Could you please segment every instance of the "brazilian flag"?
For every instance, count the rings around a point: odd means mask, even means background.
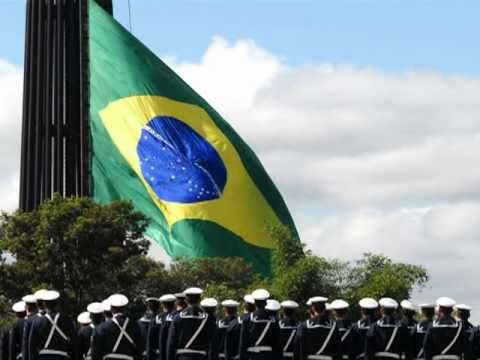
[[[130,200],[136,208],[148,216],[151,222],[146,235],[158,243],[172,257],[186,257],[227,256],[242,257],[253,264],[260,273],[269,274],[271,253],[276,244],[267,228],[280,224],[288,225],[296,235],[295,227],[284,201],[254,153],[224,119],[186,83],[139,41],[93,1],[89,2],[90,104],[92,155],[92,182],[94,198],[102,203],[122,198]]]

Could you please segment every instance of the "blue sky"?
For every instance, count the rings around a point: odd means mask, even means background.
[[[131,0],[133,32],[158,54],[173,55],[183,61],[194,61],[199,59],[215,34],[232,41],[241,38],[254,39],[258,44],[281,57],[289,65],[324,62],[345,63],[360,67],[371,67],[387,71],[434,70],[443,72],[478,76],[480,72],[478,64],[480,57],[480,47],[475,45],[480,37],[480,27],[478,20],[480,1],[408,0],[297,0],[245,0],[241,1],[201,0],[196,1],[176,0]],[[20,65],[23,59],[24,0],[0,0],[0,56]],[[128,26],[128,15],[127,0],[114,0],[115,12],[118,19]]]

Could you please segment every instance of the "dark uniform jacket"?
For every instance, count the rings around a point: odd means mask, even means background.
[[[423,343],[424,343],[425,336],[429,328],[432,324],[432,321],[428,320],[422,320],[417,324],[411,332],[412,340],[412,344],[410,358],[413,359],[423,359],[424,357]]]
[[[341,360],[341,341],[336,322],[332,320],[326,315],[320,315],[307,320],[299,326],[295,341],[295,347],[294,356],[295,360],[329,360]]]
[[[452,355],[457,356],[460,358],[466,353],[466,340],[465,330],[462,324],[449,316],[444,316],[433,322],[433,323],[428,330],[424,342],[424,351],[426,360],[441,360],[444,355]],[[438,355],[442,355],[442,357],[438,357]]]
[[[138,321],[138,324],[140,328],[141,337],[143,340],[144,344],[144,348],[145,348],[148,340],[148,334],[149,328],[153,319],[155,318],[155,314],[154,314],[150,312],[146,312]],[[146,351],[145,353],[144,351],[143,356],[147,357],[147,355]]]
[[[141,331],[138,322],[132,320],[124,314],[118,313],[113,316],[113,318],[108,320],[96,327],[93,335],[91,348],[92,360],[114,359],[129,360],[141,360],[144,349],[144,341],[141,336]],[[118,342],[118,346],[115,347]]]
[[[341,341],[341,356],[343,360],[354,360],[354,355],[353,342],[354,338],[352,333],[352,329],[353,325],[350,319],[345,319],[343,320],[337,320],[336,322],[340,337]]]
[[[18,360],[22,358],[22,346],[23,332],[25,324],[25,319],[17,319],[10,329],[9,336],[9,341],[8,345],[9,349],[9,355],[8,360]]]
[[[198,307],[189,307],[184,310],[177,313],[174,318],[170,326],[167,344],[167,360],[184,359],[204,359],[208,357],[215,357],[215,354],[211,354],[213,338],[216,331],[216,324],[214,318],[210,316]]]
[[[76,359],[75,353],[76,347],[76,336],[72,320],[59,313],[53,312],[48,312],[42,316],[36,316],[31,326],[28,346],[29,360],[48,359],[54,359],[65,358]],[[52,336],[49,335],[52,331]]]
[[[161,326],[164,316],[164,314],[156,314],[151,320],[148,328],[146,346],[146,354],[147,360],[158,360],[160,352],[159,347],[159,334]]]
[[[158,342],[159,348],[159,360],[166,360],[167,356],[167,344],[170,327],[178,311],[173,311],[169,313],[163,313],[162,315],[161,322],[159,330],[159,338]]]
[[[468,341],[470,337],[474,331],[475,330],[475,326],[467,320],[468,321],[463,320],[459,320],[459,322],[461,322],[463,327],[465,331],[466,342],[468,343]]]
[[[234,360],[238,359],[239,355],[240,324],[237,317],[233,316],[228,316],[224,318],[217,321],[217,332],[215,344],[217,345],[217,349],[215,349],[216,354],[217,352],[219,360],[225,359],[230,360]]]
[[[468,360],[476,360],[480,359],[480,327],[475,327],[471,332],[467,343],[467,347],[466,354],[465,358]]]
[[[276,360],[281,358],[282,352],[280,347],[279,330],[279,325],[276,317],[270,314],[265,309],[257,309],[257,310],[243,317],[241,323],[239,352],[240,360],[255,359],[272,359]]]
[[[9,340],[11,327],[12,326],[8,325],[1,328],[0,333],[0,352],[1,360],[9,360]]]
[[[374,317],[372,316],[368,316],[361,319],[354,323],[352,327],[351,338],[351,357],[355,360],[359,360],[365,358],[365,351],[366,335],[370,328],[375,322]]]
[[[408,343],[405,351],[409,351],[408,355],[406,354],[404,355],[410,357],[414,354],[413,350],[415,346],[415,340],[413,334],[418,323],[415,319],[411,318],[403,317],[401,320],[402,325],[407,329],[407,339]]]
[[[280,346],[283,356],[283,358],[288,359],[292,359],[293,357],[294,346],[294,342],[298,327],[301,323],[295,319],[289,318],[284,318],[279,320],[280,336]]]
[[[396,359],[400,360],[403,354],[410,356],[411,352],[409,345],[409,334],[407,329],[401,322],[390,316],[385,316],[371,326],[366,335],[365,353],[368,360],[381,359]]]
[[[93,333],[94,329],[94,325],[90,324],[91,325],[83,326],[78,330],[77,337],[77,349],[76,353],[77,353],[78,360],[89,359],[91,358],[90,350]]]
[[[32,314],[27,314],[27,316],[25,319],[24,323],[24,327],[22,339],[22,360],[28,360],[28,346],[31,328],[33,321],[39,316],[43,316],[39,314],[41,313],[30,313]]]

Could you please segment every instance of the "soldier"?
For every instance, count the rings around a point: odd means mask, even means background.
[[[175,296],[177,300],[176,301],[176,311],[180,312],[187,308],[188,304],[186,302],[186,297],[184,293],[176,293]]]
[[[226,300],[221,303],[224,310],[224,317],[217,322],[217,333],[216,338],[218,339],[216,352],[220,360],[226,359],[227,360],[234,360],[238,359],[238,355],[240,332],[240,325],[238,321],[237,312],[239,305],[239,303],[233,300]]]
[[[270,295],[267,290],[261,289],[253,291],[252,295],[255,302],[256,310],[247,317],[242,318],[239,350],[240,360],[264,360],[279,359],[281,356],[281,351],[279,339],[279,326],[275,317],[270,315],[265,308],[266,302]]]
[[[300,324],[296,335],[294,349],[294,360],[341,360],[341,339],[335,322],[330,319],[326,311],[327,298],[318,296],[311,298],[312,305],[313,317]]]
[[[294,301],[290,300],[286,300],[280,304],[283,310],[283,317],[279,320],[280,338],[280,347],[282,351],[282,358],[285,360],[293,360],[294,341],[298,326],[299,326],[299,322],[296,317],[296,311],[300,305]]]
[[[179,312],[174,318],[170,327],[167,345],[167,360],[190,360],[205,359],[210,356],[214,358],[216,354],[208,354],[212,349],[212,341],[216,331],[216,327],[215,320],[201,309],[199,305],[203,291],[198,288],[189,288],[184,292],[186,296],[187,308]]]
[[[24,326],[22,334],[22,343],[21,347],[22,355],[22,360],[28,360],[28,344],[30,331],[33,321],[38,315],[38,310],[37,299],[34,294],[29,294],[22,298],[26,305],[27,314],[24,322]]]
[[[432,325],[435,311],[435,304],[424,303],[419,305],[420,310],[421,314],[420,322],[417,324],[412,332],[413,344],[411,349],[412,351],[410,358],[413,359],[420,360],[424,358],[423,343],[428,329]]]
[[[353,346],[352,341],[353,337],[351,336],[352,330],[352,322],[348,315],[349,303],[343,300],[339,299],[334,301],[330,304],[334,313],[334,316],[341,341],[341,354],[343,360],[354,360],[352,355],[353,353]]]
[[[43,303],[45,314],[42,316],[37,316],[32,323],[28,344],[29,360],[46,360],[75,359],[76,339],[73,322],[57,310],[58,302],[60,295],[57,291],[45,291],[37,298]]]
[[[175,309],[177,297],[171,294],[167,294],[160,297],[160,301],[162,305],[163,311],[161,318],[161,322],[159,330],[159,341],[158,339],[159,347],[159,360],[166,360],[166,353],[168,336],[170,327],[177,312]]]
[[[413,331],[417,324],[415,317],[417,310],[416,306],[411,302],[408,300],[403,300],[400,304],[402,311],[403,316],[401,321],[402,323],[410,332]]]
[[[112,319],[113,315],[111,311],[111,304],[109,299],[108,298],[104,300],[103,300],[101,304],[102,304],[103,312],[105,321],[108,320]]]
[[[86,311],[79,314],[77,318],[77,323],[79,324],[79,328],[77,332],[77,348],[76,353],[78,357],[78,360],[84,360],[90,347],[90,335],[89,333],[91,329],[90,327],[91,321],[90,315],[88,311]]]
[[[102,323],[103,319],[103,308],[102,304],[98,302],[95,302],[88,305],[86,315],[82,315],[86,318],[84,319],[78,319],[87,324],[87,319],[89,323],[80,328],[78,332],[78,339],[77,343],[78,347],[77,354],[79,360],[91,360],[91,343],[94,329]]]
[[[251,294],[248,294],[244,296],[244,314],[240,316],[239,315],[238,321],[241,325],[244,319],[249,317],[251,313],[253,313],[255,310],[255,302]]]
[[[402,323],[395,318],[394,314],[398,307],[398,303],[394,299],[388,298],[382,298],[379,302],[381,309],[381,313],[382,317],[375,323],[369,329],[366,336],[366,344],[365,348],[366,358],[369,360],[380,359],[378,360],[397,359],[401,359],[403,353],[411,355],[408,346],[408,330]]]
[[[438,318],[427,331],[424,342],[424,350],[425,360],[460,360],[466,352],[465,330],[462,323],[455,320],[452,316],[453,308],[456,302],[452,299],[447,297],[442,297],[437,300],[438,312]]]
[[[407,339],[408,342],[405,351],[411,351],[415,347],[413,334],[417,325],[417,320],[416,322],[415,316],[417,312],[417,308],[411,301],[407,300],[402,300],[400,304],[402,311],[402,317],[401,322],[404,327],[408,330]],[[410,355],[404,354],[405,358]]]
[[[164,315],[162,309],[160,309],[151,320],[148,328],[146,344],[146,356],[147,360],[157,360],[160,354],[159,349],[159,332],[162,322],[163,317]],[[161,308],[161,300],[159,299],[159,303]]]
[[[457,317],[457,321],[461,322],[465,331],[467,339],[467,341],[474,330],[474,326],[469,320],[471,313],[472,308],[469,306],[465,304],[459,304],[454,307]]]
[[[1,328],[0,333],[0,354],[1,360],[8,360],[9,358],[9,339],[11,327],[10,325],[6,325]]]
[[[26,314],[26,305],[24,301],[15,303],[12,307],[12,310],[15,314],[16,320],[12,326],[9,333],[8,356],[8,360],[20,360],[22,357],[22,346],[23,332]]]
[[[273,316],[278,320],[278,312],[279,312],[281,308],[281,304],[276,300],[272,299],[268,299],[267,302],[267,303],[265,308],[269,314]]]
[[[361,360],[365,358],[365,347],[366,335],[371,326],[375,321],[375,316],[378,306],[377,300],[370,298],[364,298],[359,301],[360,310],[361,308],[362,318],[353,325],[351,334],[352,338],[352,352],[351,356],[356,360]]]
[[[216,299],[212,298],[205,298],[207,299],[203,299],[200,303],[200,306],[203,310],[205,312],[212,317],[216,322],[216,310],[218,305],[218,301]]]
[[[93,333],[91,349],[92,360],[141,360],[144,349],[144,342],[141,336],[141,331],[137,322],[131,320],[125,313],[126,307],[129,302],[128,298],[121,294],[114,294],[109,299],[112,318],[107,320],[97,327]]]
[[[138,321],[139,326],[141,330],[141,335],[145,345],[144,344],[144,349],[147,343],[149,328],[153,320],[155,319],[159,312],[160,307],[160,303],[158,298],[150,297],[146,299],[146,310],[144,314]],[[147,357],[146,349],[143,354],[143,358]]]

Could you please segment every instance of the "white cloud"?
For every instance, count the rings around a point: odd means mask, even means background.
[[[0,158],[0,208],[4,210],[13,210],[18,204],[18,199],[20,152],[20,143],[21,115],[23,75],[20,68],[0,59],[0,99],[2,99],[0,109],[0,140],[2,155]]]
[[[480,171],[477,165],[480,161],[480,105],[477,95],[480,91],[480,79],[453,76],[439,73],[415,72],[393,74],[343,65],[322,64],[296,67],[289,67],[251,41],[227,42],[217,37],[198,64],[171,62],[171,66],[221,113],[256,151],[286,198],[304,240],[317,254],[353,259],[359,258],[363,252],[381,252],[397,260],[421,264],[428,268],[432,276],[430,287],[415,297],[425,300],[445,293],[480,307],[479,293],[473,280],[480,274],[474,267],[476,254],[480,252],[480,243],[476,229],[480,219]],[[457,287],[461,276],[462,288]]]

